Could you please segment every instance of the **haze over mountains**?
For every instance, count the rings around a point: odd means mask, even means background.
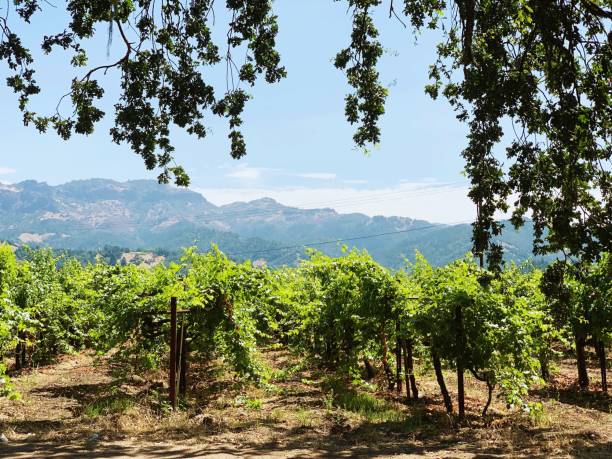
[[[41,245],[62,249],[97,251],[106,246],[124,247],[129,249],[177,251],[186,246],[196,245],[204,251],[214,242],[226,253],[237,259],[264,259],[271,265],[293,264],[305,253],[302,244],[398,232],[376,237],[356,239],[343,243],[351,247],[365,248],[381,263],[390,267],[401,267],[405,258],[412,259],[417,248],[434,264],[440,265],[462,256],[470,249],[471,225],[443,225],[402,217],[371,217],[358,213],[340,214],[332,209],[301,209],[284,206],[269,198],[220,206],[215,206],[198,193],[189,190],[160,185],[156,182],[143,180],[123,182],[101,179],[90,179],[53,186],[34,181],[26,181],[15,184],[0,184],[0,239],[16,244]],[[507,260],[524,260],[531,257],[532,227],[528,224],[518,232],[508,228],[503,240]],[[342,251],[340,242],[314,246],[331,255],[339,255]]]

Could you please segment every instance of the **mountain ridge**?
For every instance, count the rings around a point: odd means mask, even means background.
[[[405,258],[413,260],[415,250],[419,250],[435,265],[444,264],[467,253],[470,248],[471,229],[469,225],[445,225],[404,217],[369,216],[358,213],[341,214],[331,208],[303,209],[283,205],[269,197],[217,206],[197,192],[159,184],[151,180],[134,180],[122,182],[106,179],[85,179],[54,186],[32,180],[0,185],[0,211],[4,217],[0,222],[0,239],[35,245],[46,245],[59,249],[94,251],[110,246],[177,251],[182,247],[194,245],[205,251],[213,242],[227,253],[239,253],[241,258],[262,258],[271,265],[294,264],[304,253],[304,249],[296,246],[324,241],[334,241],[389,232],[385,237],[369,237],[349,242],[350,246],[368,250],[376,260],[389,267],[402,266]],[[529,222],[520,231],[508,230],[502,239],[506,247],[507,259],[517,261],[531,258],[531,226]],[[324,244],[316,248],[334,256],[342,254],[341,244]]]

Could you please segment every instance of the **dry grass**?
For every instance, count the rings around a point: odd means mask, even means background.
[[[325,371],[309,368],[286,352],[269,350],[263,355],[273,371],[271,383],[264,387],[245,386],[216,366],[191,368],[190,396],[176,413],[170,412],[163,383],[163,371],[131,378],[117,378],[105,360],[96,367],[92,354],[62,357],[56,364],[21,373],[14,381],[22,396],[21,401],[0,400],[0,428],[14,444],[26,445],[52,442],[84,445],[94,432],[107,444],[156,442],[161,445],[179,445],[205,452],[226,450],[219,445],[230,445],[234,453],[267,456],[278,454],[299,456],[361,455],[392,456],[399,454],[438,457],[612,457],[612,416],[609,397],[596,392],[580,394],[575,389],[574,369],[570,360],[560,362],[557,375],[550,386],[533,390],[531,400],[544,402],[545,412],[539,419],[531,419],[517,411],[508,411],[503,401],[495,398],[486,421],[479,416],[486,394],[485,385],[471,378],[466,379],[468,417],[460,429],[453,425],[445,414],[434,378],[422,375],[417,379],[422,399],[407,403],[403,395],[378,390],[376,384],[358,388],[350,386]],[[454,387],[454,376],[450,371],[446,376],[449,388]],[[597,381],[597,372],[592,368],[593,381]]]

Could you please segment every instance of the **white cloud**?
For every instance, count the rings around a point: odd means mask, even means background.
[[[0,175],[8,175],[16,173],[16,170],[12,168],[6,167],[0,167]]]
[[[261,168],[251,167],[245,164],[239,166],[235,169],[227,174],[226,175],[227,177],[251,181],[260,179],[265,169]]]
[[[218,205],[239,201],[248,201],[264,197],[270,197],[285,205],[303,208],[332,208],[341,213],[359,212],[369,215],[402,216],[440,223],[452,223],[472,221],[475,215],[475,206],[467,196],[468,186],[464,184],[446,184],[440,183],[404,182],[393,186],[374,189],[366,189],[347,186],[343,187],[279,187],[211,188],[195,189],[212,202]]]
[[[300,178],[320,180],[333,180],[337,178],[337,176],[335,173],[317,172],[312,173],[288,173],[285,175],[300,177]]]
[[[257,167],[253,167],[246,164],[241,164],[226,174],[226,177],[248,181],[253,181],[260,180],[266,177],[292,177],[313,180],[333,180],[337,178],[337,174],[329,172],[297,172],[288,170],[271,168]]]

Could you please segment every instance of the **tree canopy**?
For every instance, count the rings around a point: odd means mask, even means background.
[[[487,253],[490,267],[500,266],[503,247],[495,241],[504,226],[496,220],[496,213],[512,210],[512,223],[519,226],[527,215],[534,220],[537,252],[558,252],[589,261],[612,249],[611,101],[612,93],[612,2],[608,0],[346,0],[353,26],[347,47],[339,51],[333,64],[344,72],[353,91],[346,96],[346,119],[357,126],[353,141],[362,148],[380,141],[379,119],[384,113],[387,90],[380,82],[377,66],[384,49],[373,16],[378,8],[388,8],[389,16],[417,32],[425,28],[440,30],[442,38],[430,69],[431,82],[425,89],[434,98],[442,94],[456,111],[458,119],[470,128],[463,155],[472,185],[470,196],[478,208],[473,237],[475,253]],[[114,142],[127,142],[144,160],[147,169],[160,169],[159,181],[187,185],[190,179],[182,167],[174,163],[170,129],[173,124],[200,138],[207,134],[205,115],[211,113],[228,119],[232,158],[239,158],[248,151],[240,130],[242,113],[249,96],[239,83],[253,86],[259,77],[272,84],[287,75],[276,47],[277,20],[270,0],[226,0],[225,5],[230,14],[225,43],[216,43],[210,30],[215,19],[213,0],[69,0],[66,5],[71,19],[65,30],[41,39],[42,50],[48,54],[58,47],[71,52],[70,64],[84,69],[81,77],[73,79],[69,95],[75,112],[70,116],[40,114],[30,109],[30,99],[41,90],[36,80],[34,56],[11,26],[17,17],[26,22],[49,6],[45,0],[14,0],[0,20],[0,59],[6,61],[12,73],[6,82],[17,93],[25,124],[33,124],[40,132],[52,128],[64,139],[74,133],[89,134],[105,114],[96,104],[105,92],[97,77],[113,69],[120,73],[121,92],[114,108],[115,123],[110,133]],[[126,52],[118,61],[102,66],[89,66],[87,41],[98,32],[119,35]],[[215,87],[206,72],[217,64],[225,64],[229,77],[226,87]],[[246,60],[238,67],[232,56],[238,49],[246,51]]]
[[[6,83],[19,95],[19,107],[26,125],[33,124],[41,133],[52,127],[64,140],[74,134],[90,134],[105,114],[97,105],[105,91],[99,80],[100,76],[114,70],[120,73],[121,93],[114,106],[114,126],[109,133],[115,143],[125,142],[142,157],[148,170],[160,169],[159,181],[165,183],[173,179],[177,185],[189,185],[189,177],[181,166],[174,164],[170,129],[173,124],[202,139],[208,132],[203,118],[209,113],[227,118],[230,130],[231,156],[238,159],[246,153],[246,146],[239,128],[242,122],[240,117],[248,97],[246,91],[237,85],[240,81],[252,86],[262,73],[267,82],[274,83],[286,75],[274,43],[278,28],[269,0],[227,0],[226,5],[231,14],[225,49],[213,40],[212,25],[215,19],[212,0],[191,1],[169,0],[158,2],[150,0],[71,0],[65,5],[71,19],[66,28],[41,39],[41,49],[48,54],[59,48],[71,52],[70,65],[83,69],[82,77],[72,79],[70,92],[63,97],[70,99],[75,112],[64,117],[59,110],[50,115],[36,113],[30,109],[30,99],[42,90],[36,80],[34,56],[13,30],[8,9],[0,21],[0,59],[5,60],[12,72]],[[88,61],[87,41],[102,29],[110,41],[117,32],[124,46],[124,54],[115,62],[105,65],[91,66]],[[29,24],[34,14],[42,14],[50,5],[44,0],[13,0],[14,9],[20,19]],[[208,81],[206,69],[224,61],[232,80],[223,91]],[[239,67],[232,57],[232,51],[246,47],[246,61]]]

